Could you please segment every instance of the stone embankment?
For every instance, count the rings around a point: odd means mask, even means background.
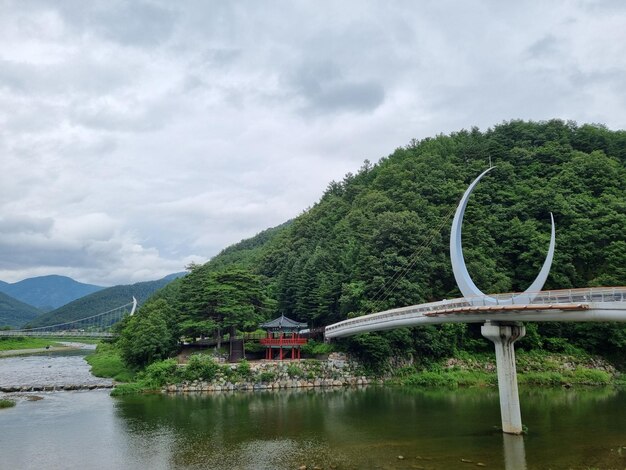
[[[41,385],[9,386],[0,386],[0,392],[8,393],[23,392],[40,392],[63,391],[84,390],[107,389],[113,388],[114,384],[110,383],[111,384],[77,384],[55,385]]]
[[[212,381],[194,381],[168,385],[161,390],[165,393],[211,392],[278,390],[284,389],[361,386],[382,383],[376,379],[365,376],[355,362],[348,360],[344,354],[332,353],[326,361],[314,360],[280,361],[262,361],[249,363],[250,369],[245,379],[241,377],[237,364],[230,365],[233,374],[219,372]]]

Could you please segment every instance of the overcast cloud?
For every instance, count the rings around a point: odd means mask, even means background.
[[[70,0],[46,1],[0,0],[0,280],[11,282],[36,275],[63,274],[84,282],[109,285],[154,279],[181,270],[191,261],[204,262],[228,245],[296,216],[318,200],[328,183],[358,169],[365,158],[375,161],[410,141],[474,126],[485,129],[505,120],[563,118],[582,122],[601,122],[613,129],[626,129],[626,3],[619,1],[473,1],[294,1],[275,2]]]

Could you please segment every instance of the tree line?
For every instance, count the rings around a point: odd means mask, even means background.
[[[551,211],[556,221],[556,255],[545,289],[622,285],[626,284],[626,133],[599,126],[553,120],[545,122],[510,121],[483,132],[475,128],[410,142],[374,164],[366,161],[358,171],[328,185],[321,199],[297,218],[224,250],[203,266],[191,266],[189,274],[158,292],[125,328],[138,328],[142,317],[159,310],[159,326],[173,341],[160,355],[171,354],[177,337],[211,336],[226,331],[255,329],[262,321],[281,314],[316,327],[352,317],[396,307],[460,296],[451,269],[448,251],[451,217],[467,185],[492,162],[497,168],[484,178],[473,194],[466,211],[463,235],[464,253],[469,272],[480,290],[490,293],[525,290],[541,267],[549,242]],[[370,360],[381,361],[394,354],[411,355],[422,361],[466,351],[488,348],[475,325],[444,325],[357,336],[344,341],[342,346]],[[520,347],[561,350],[573,347],[615,356],[626,343],[626,330],[621,326],[602,324],[532,324]]]

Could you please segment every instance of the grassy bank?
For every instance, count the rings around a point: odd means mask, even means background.
[[[95,352],[87,356],[86,361],[91,365],[91,373],[98,377],[110,378],[123,383],[116,385],[110,395],[117,396],[138,393],[160,388],[164,384],[175,376],[177,368],[175,359],[153,363],[143,371],[135,371],[124,363],[120,351],[114,344],[103,342],[98,345]]]
[[[47,346],[63,346],[58,343],[58,339],[51,339],[36,337],[27,337],[17,336],[15,337],[0,337],[0,351],[12,350],[45,348]]]
[[[127,366],[122,359],[119,351],[114,345],[107,343],[100,343],[94,353],[86,356],[86,360],[90,365],[92,374],[99,377],[111,378],[120,382],[131,382],[134,378],[135,372]]]
[[[70,337],[39,337],[17,336],[12,336],[10,337],[0,337],[0,351],[45,348],[46,346],[57,347],[61,347],[65,346],[60,342],[72,342],[88,344],[97,344],[102,340],[92,338]]]
[[[591,386],[626,385],[625,376],[621,374],[606,360],[578,351],[566,354],[559,354],[536,351],[527,352],[518,351],[516,361],[519,384],[537,386]],[[489,354],[463,354],[456,357],[422,367],[405,367],[398,369],[388,383],[395,385],[426,387],[484,387],[497,385],[497,379],[494,355]]]

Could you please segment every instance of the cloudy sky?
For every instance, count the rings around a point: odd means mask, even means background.
[[[365,158],[374,162],[411,140],[476,126],[485,129],[505,120],[563,118],[582,122],[601,122],[613,129],[626,129],[626,3],[619,1],[334,1],[260,1],[0,0],[0,279],[11,283],[33,275],[64,274],[83,282],[108,285],[153,279],[181,270],[191,261],[204,262],[228,245],[296,216],[317,201],[329,182],[359,168]]]

